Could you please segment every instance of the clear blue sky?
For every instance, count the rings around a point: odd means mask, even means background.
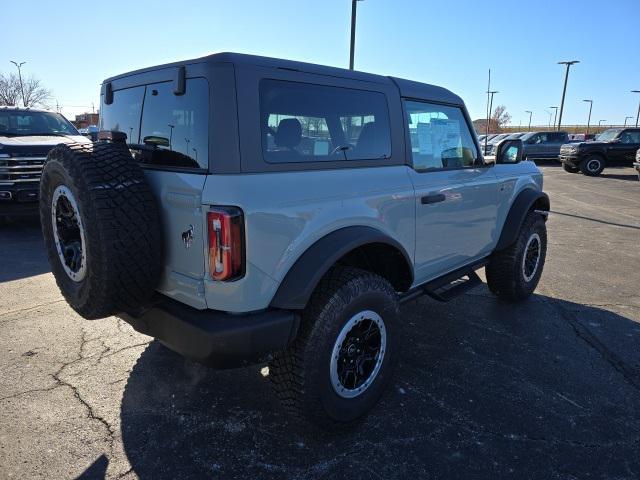
[[[628,91],[640,88],[640,0],[507,1],[443,0],[365,0],[359,3],[356,54],[356,69],[402,77],[447,87],[463,97],[474,119],[485,116],[487,69],[492,68],[492,89],[499,90],[494,105],[505,104],[515,126],[529,120],[525,110],[533,110],[533,124],[547,124],[549,105],[559,105],[564,69],[556,61],[577,59],[582,62],[571,69],[563,124],[586,122],[588,107],[581,99],[594,99],[592,122],[622,123],[625,116],[635,116],[640,95]],[[140,0],[93,2],[28,0],[23,2],[3,1],[3,40],[0,44],[0,72],[12,70],[11,60],[26,61],[25,74],[36,74],[52,91],[68,116],[84,109],[67,107],[98,104],[98,87],[103,78],[129,70],[219,51],[235,51],[347,67],[351,0],[252,0],[152,1]]]

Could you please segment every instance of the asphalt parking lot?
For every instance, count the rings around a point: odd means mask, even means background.
[[[357,430],[330,437],[292,429],[277,404],[260,366],[234,371],[212,371],[185,360],[115,318],[91,322],[83,320],[63,302],[46,262],[37,222],[20,222],[0,230],[0,478],[381,478],[522,478],[561,479],[596,478],[637,479],[640,475],[640,186],[634,169],[607,169],[600,179],[568,174],[554,166],[543,167],[552,209],[548,224],[550,243],[545,271],[535,296],[521,305],[498,303],[484,285],[445,305],[424,298],[403,308],[402,356],[394,383],[366,421]]]

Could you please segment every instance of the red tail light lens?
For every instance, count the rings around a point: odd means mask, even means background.
[[[244,223],[242,211],[235,207],[217,207],[210,210],[207,214],[209,249],[209,259],[210,275],[214,280],[223,281],[233,280],[241,277],[244,273]]]

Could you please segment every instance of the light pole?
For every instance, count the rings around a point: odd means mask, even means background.
[[[489,114],[487,118],[487,125],[489,125],[490,124],[492,108],[494,94],[499,93],[498,91],[489,91],[490,97],[489,108],[488,112]],[[489,129],[489,127],[487,127],[487,132]]]
[[[561,100],[560,111],[558,120],[557,125],[557,130],[560,131],[563,112],[564,103],[567,85],[570,66],[580,62],[576,60],[571,61],[567,61],[557,62],[560,64],[566,65],[566,69],[564,83],[563,91]]]
[[[606,122],[606,121],[604,118],[603,120],[599,120],[598,125],[599,132],[601,129],[602,122]]]
[[[170,132],[169,145],[171,151],[172,149],[172,140],[173,130],[175,127],[175,125],[169,124],[166,125],[170,128]]]
[[[363,0],[352,0],[351,26],[350,54],[349,69],[352,70],[354,69],[354,60],[355,38],[356,25],[357,7],[357,2]]]
[[[552,112],[545,110],[545,112],[549,114],[548,128],[551,129],[551,121],[553,114]]]
[[[640,114],[640,102],[639,100],[638,111],[637,113],[635,127],[637,128],[639,124]],[[632,90],[631,93],[640,93],[640,90]]]
[[[558,107],[556,106],[550,106],[549,108],[553,109],[555,110],[555,114],[553,124],[553,128],[557,127],[556,126],[556,123],[558,111]]]
[[[589,134],[590,121],[592,110],[593,100],[589,99],[584,99],[583,102],[588,102],[590,105],[588,119],[586,132],[585,136]]]
[[[525,111],[525,113],[529,113],[529,119],[528,130],[530,133],[531,129],[531,123],[532,113],[534,112],[530,111]]]
[[[21,91],[22,98],[23,102],[23,107],[26,107],[25,102],[25,98],[23,84],[21,74],[21,67],[27,62],[21,62],[19,63],[15,61],[9,61],[12,63],[17,67],[19,76],[19,80]]]
[[[627,120],[629,119],[633,119],[633,117],[632,116],[628,116],[626,117],[625,118],[624,123],[624,127],[628,126],[627,125]]]

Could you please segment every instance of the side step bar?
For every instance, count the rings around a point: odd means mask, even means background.
[[[446,302],[479,285],[482,283],[475,270],[479,269],[487,264],[487,260],[483,260],[474,264],[452,272],[417,287],[405,293],[400,296],[400,302],[403,303],[413,300],[425,294],[438,301]]]

